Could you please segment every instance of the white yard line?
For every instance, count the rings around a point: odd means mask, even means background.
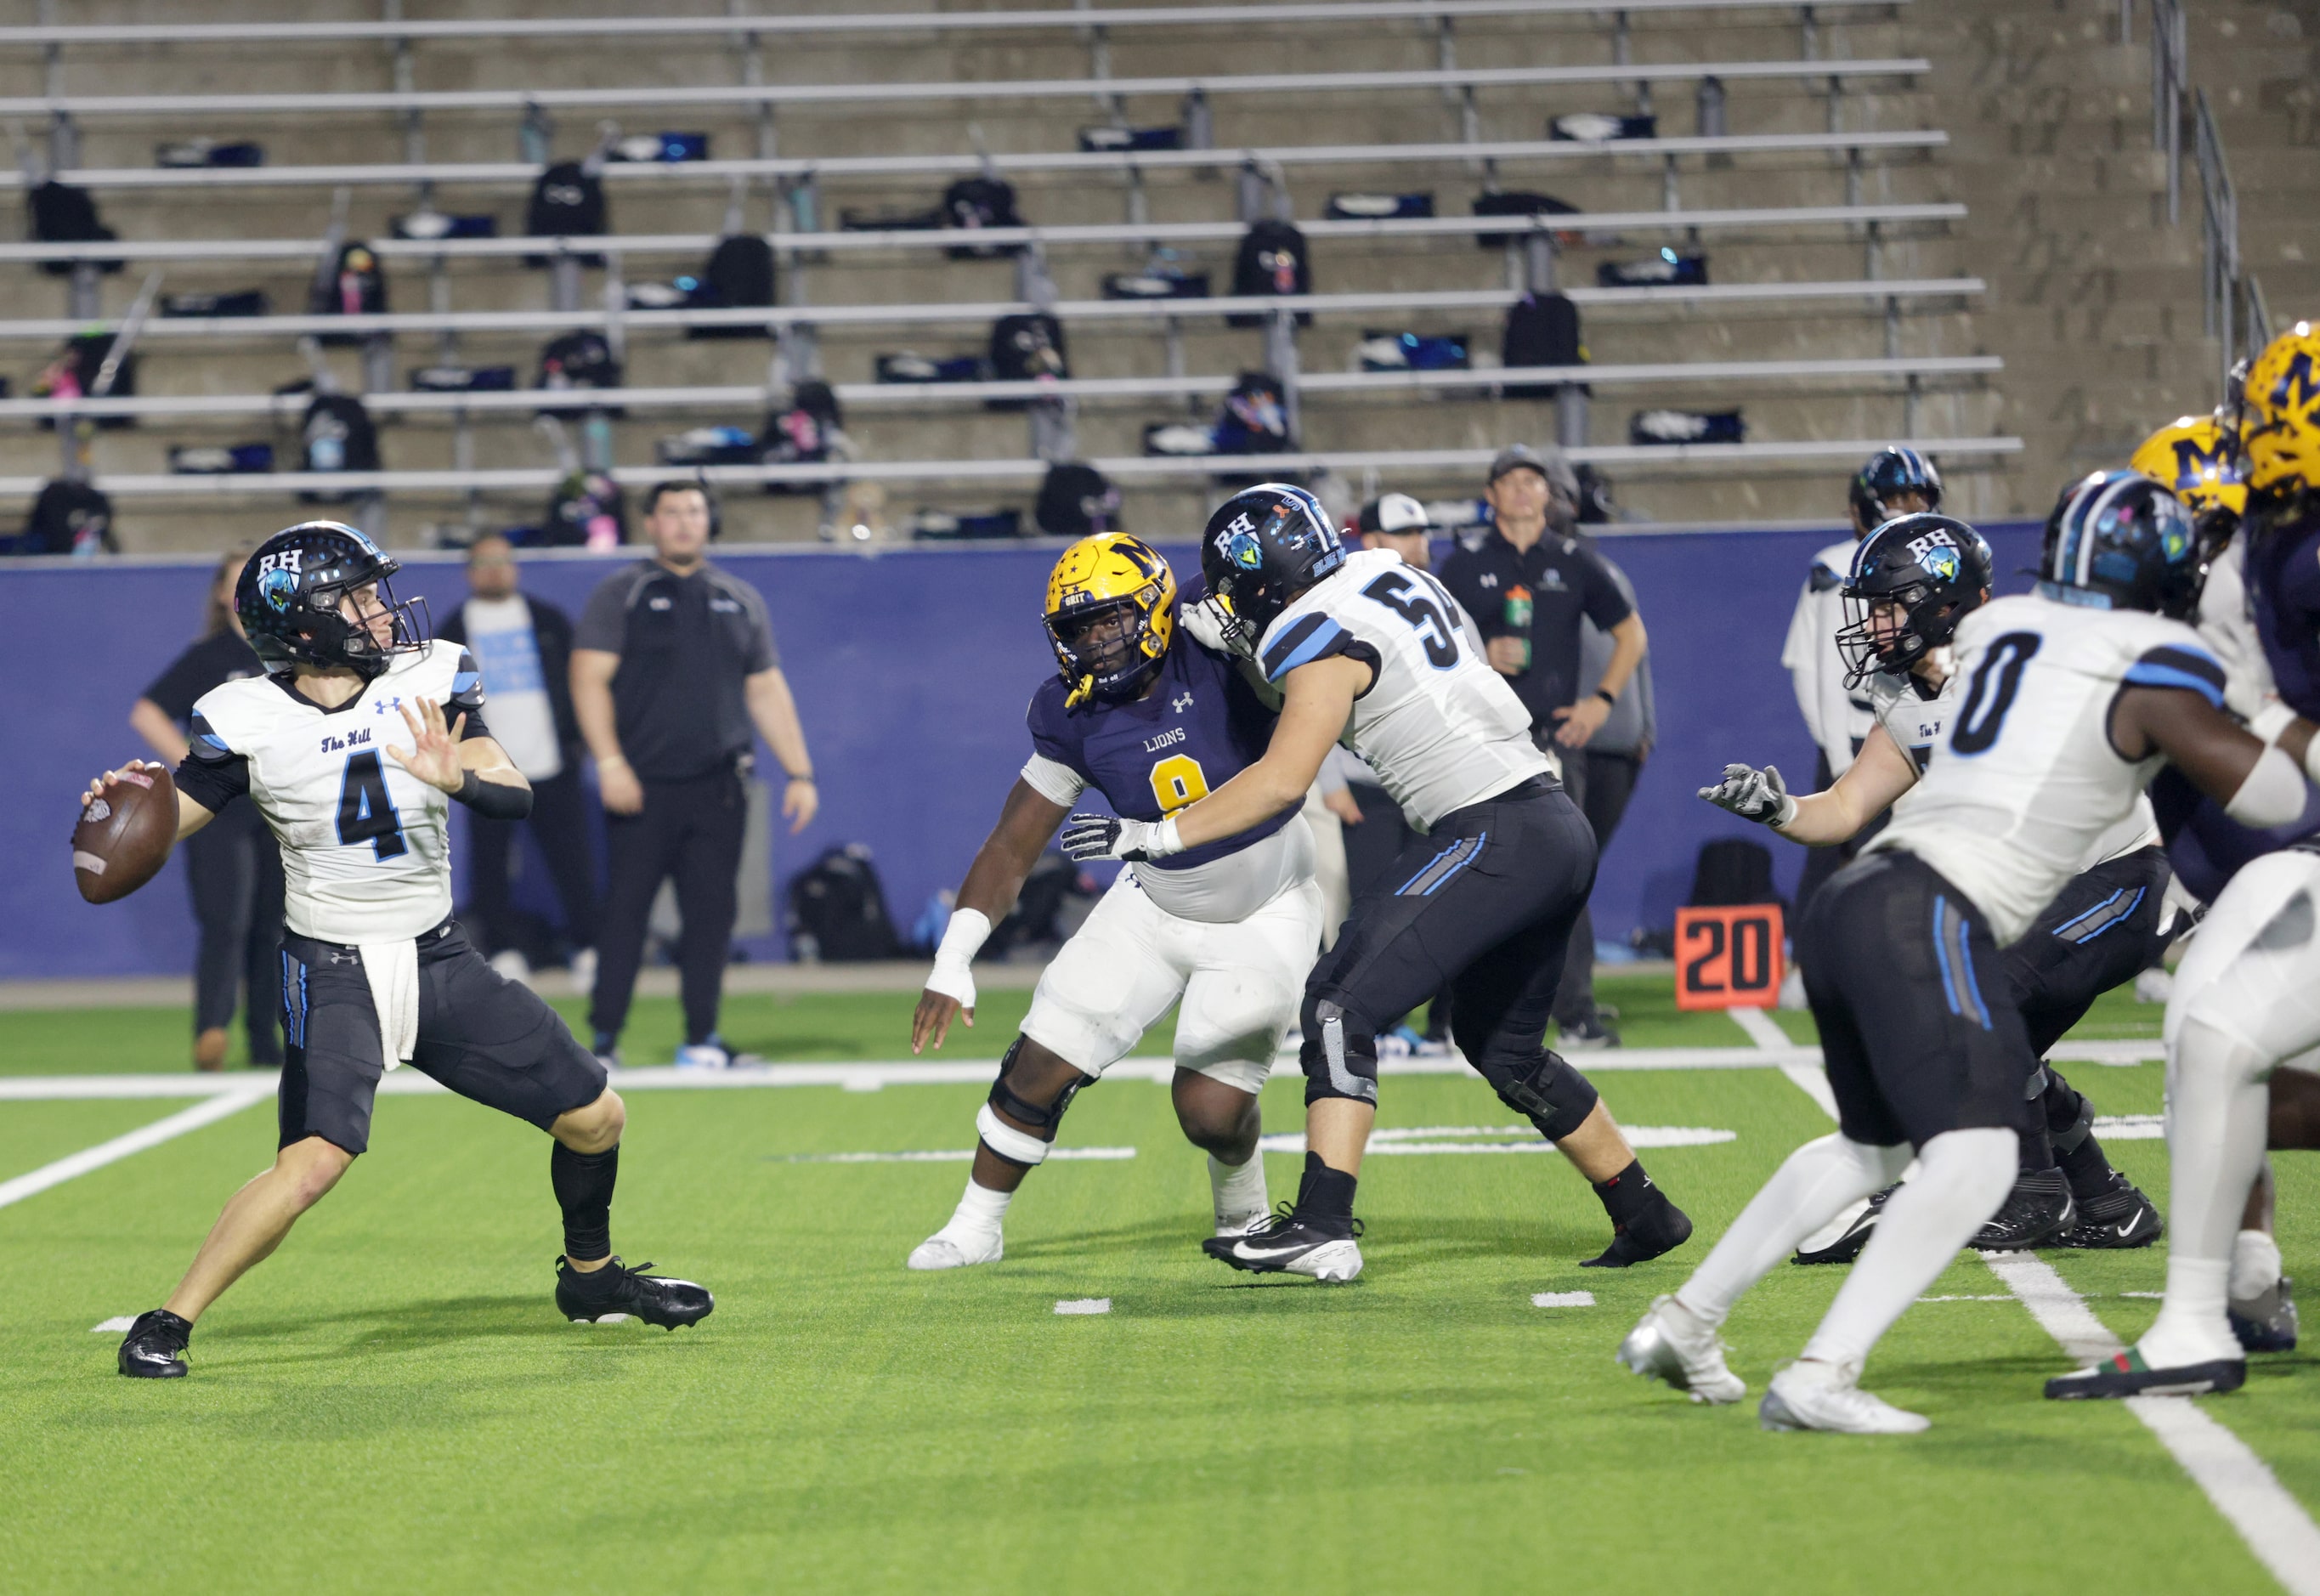
[[[1757,1049],[1781,1050],[1793,1048],[1795,1045],[1763,1009],[1751,1007],[1735,1007],[1724,1011],[1749,1038]]]
[[[2290,1596],[2320,1596],[2320,1528],[2252,1448],[2189,1398],[2143,1397],[2129,1399],[2125,1405],[2154,1435]],[[2084,1365],[2121,1351],[2121,1345],[2078,1293],[2045,1261],[2032,1254],[1982,1254],[1986,1264],[2070,1357]],[[1790,1067],[1782,1072],[1835,1119],[1824,1072]]]
[[[239,1082],[241,1091],[222,1093],[140,1128],[0,1183],[0,1208],[5,1208],[81,1175],[232,1115],[274,1095],[270,1082],[262,1087]]]

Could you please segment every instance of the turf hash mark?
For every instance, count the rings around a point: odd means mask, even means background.
[[[7,1207],[81,1175],[227,1118],[275,1095],[271,1080],[261,1085],[237,1082],[241,1090],[220,1094],[147,1125],[0,1183],[0,1208]]]

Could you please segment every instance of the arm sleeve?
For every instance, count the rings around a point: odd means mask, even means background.
[[[218,812],[234,799],[249,792],[249,783],[246,757],[233,752],[197,711],[189,717],[188,753],[176,768],[172,777],[179,789],[213,813]]]
[[[1088,784],[1077,771],[1069,766],[1034,751],[1020,772],[1021,779],[1050,802],[1066,807],[1075,803]]]
[[[1593,623],[1608,634],[1635,612],[1635,607],[1622,593],[1619,583],[1600,555],[1582,547],[1574,550],[1582,575],[1581,597],[1583,612]]]
[[[627,599],[632,585],[625,572],[606,579],[591,594],[573,638],[574,648],[618,654],[623,650]]]

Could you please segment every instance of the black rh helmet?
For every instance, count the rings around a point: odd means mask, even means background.
[[[2195,617],[2207,571],[2209,549],[2183,501],[2161,482],[2131,470],[2096,472],[2065,488],[2046,525],[2040,565],[2039,594],[2062,602],[2153,612],[2182,621]]]
[[[1896,446],[1880,449],[1864,463],[1849,485],[1849,503],[1859,514],[1862,526],[1873,530],[1892,519],[1897,512],[1890,507],[1892,500],[1902,493],[1915,493],[1923,498],[1926,512],[1939,511],[1944,492],[1939,473],[1930,459],[1914,449]]]
[[[1246,489],[1228,498],[1210,518],[1201,539],[1201,570],[1210,592],[1228,612],[1224,628],[1228,642],[1252,652],[1266,629],[1295,596],[1337,569],[1346,558],[1343,544],[1326,511],[1312,494],[1296,485],[1271,483]]]
[[[1932,513],[1914,513],[1886,521],[1860,543],[1841,595],[1845,621],[1835,639],[1848,668],[1845,685],[1853,688],[1877,670],[1903,675],[1929,651],[1950,642],[1960,618],[1980,604],[1993,582],[1993,556],[1981,534],[1960,520]],[[1899,618],[1878,614],[1890,607],[1899,610]]]
[[[235,609],[249,644],[270,673],[279,674],[298,665],[350,668],[367,680],[384,673],[394,656],[423,648],[431,640],[423,598],[397,602],[388,583],[400,566],[358,530],[335,521],[309,521],[271,535],[249,558],[236,585]],[[392,622],[389,641],[380,645],[369,627],[351,621],[340,613],[340,602],[349,593],[375,585],[379,603]]]

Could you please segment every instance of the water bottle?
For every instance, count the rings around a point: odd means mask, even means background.
[[[1518,639],[1521,646],[1519,671],[1528,671],[1532,662],[1531,630],[1534,612],[1533,595],[1527,586],[1518,584],[1508,589],[1503,608],[1503,621],[1510,634]]]

